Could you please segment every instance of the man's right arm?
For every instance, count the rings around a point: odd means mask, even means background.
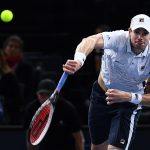
[[[82,67],[87,56],[95,49],[102,49],[104,45],[104,41],[102,35],[100,34],[95,34],[97,35],[93,35],[83,39],[79,44],[76,49],[75,52],[74,60],[67,60],[67,62],[63,65],[63,69],[64,71],[70,73],[68,74],[73,74],[77,71]]]
[[[104,43],[103,39],[102,34],[95,34],[97,35],[93,35],[83,39],[79,44],[76,49],[76,52],[80,52],[85,54],[86,56],[90,54],[94,49],[102,49],[104,44]]]
[[[81,130],[73,133],[72,134],[75,141],[75,150],[84,150],[84,136],[82,131]]]

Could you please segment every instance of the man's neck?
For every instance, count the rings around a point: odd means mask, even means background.
[[[141,53],[142,52],[144,52],[145,48],[139,48],[133,47],[132,43],[131,45],[131,49],[133,53],[137,55]]]
[[[133,53],[135,53],[137,55],[144,51],[145,50],[139,49],[132,48]]]

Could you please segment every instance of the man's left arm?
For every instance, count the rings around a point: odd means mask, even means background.
[[[142,103],[144,105],[150,105],[150,93],[145,94],[143,95],[135,93],[131,93],[115,89],[108,89],[106,92],[106,96],[107,96],[106,100],[108,105],[110,105],[114,103],[129,102],[136,104]]]
[[[146,82],[145,80],[145,93],[150,93],[150,78],[148,78]]]
[[[84,138],[82,130],[78,130],[80,131],[74,132],[72,134],[75,140],[75,150],[84,150]]]

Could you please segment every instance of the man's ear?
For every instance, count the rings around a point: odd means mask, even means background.
[[[132,32],[132,29],[130,28],[127,29],[129,30],[127,31]]]

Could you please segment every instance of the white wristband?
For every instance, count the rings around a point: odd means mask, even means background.
[[[131,93],[131,101],[130,102],[134,104],[138,104],[141,103],[142,99],[142,95],[141,94]]]
[[[75,52],[74,59],[75,60],[79,60],[81,63],[81,65],[82,67],[86,59],[86,55],[84,53],[80,52]]]

